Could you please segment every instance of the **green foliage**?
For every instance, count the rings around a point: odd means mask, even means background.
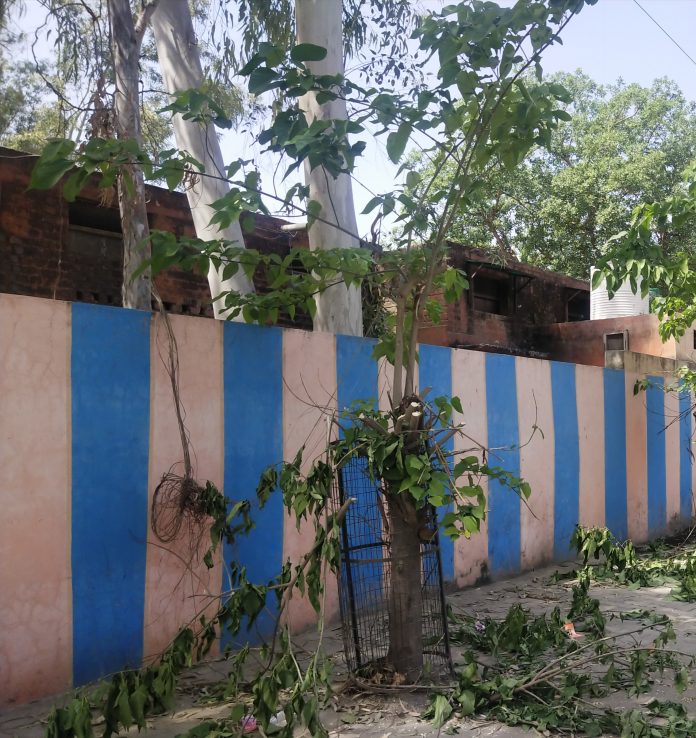
[[[180,114],[184,120],[199,123],[205,126],[210,124],[222,128],[232,128],[232,122],[222,105],[208,91],[199,89],[191,89],[174,92],[173,101],[158,112],[169,112],[173,114]]]
[[[634,210],[628,229],[615,234],[607,242],[593,279],[593,285],[597,286],[604,281],[611,296],[623,283],[628,283],[635,294],[640,287],[642,296],[647,296],[650,287],[656,289],[661,295],[651,301],[651,309],[660,319],[660,333],[664,341],[670,337],[681,338],[696,319],[696,273],[692,268],[691,252],[671,250],[662,235],[668,232],[681,237],[688,233],[696,213],[696,169],[692,166],[686,170],[682,190],[660,201],[638,205]]]
[[[696,603],[696,551],[693,546],[685,547],[671,547],[662,542],[655,543],[639,554],[630,540],[619,544],[607,528],[584,528],[578,525],[571,540],[571,544],[583,558],[583,568],[579,575],[588,580],[592,579],[628,585],[633,588],[658,586],[668,584],[672,585],[671,595],[674,599]],[[589,564],[593,560],[598,563]]]
[[[38,128],[49,127],[52,131],[52,135],[56,135],[60,132],[56,115],[52,122],[42,107],[44,92],[44,84],[33,64],[27,61],[14,62],[7,58],[4,44],[0,43],[0,143],[5,146],[18,148],[25,151],[38,151],[42,147],[34,145],[27,147],[26,142],[32,131]],[[15,52],[14,44],[10,44],[10,53]]]
[[[150,267],[154,275],[174,265],[188,269],[195,269],[205,276],[211,264],[221,271],[225,280],[242,271],[249,277],[263,277],[269,289],[264,292],[242,294],[230,291],[219,296],[225,317],[232,319],[241,315],[245,321],[265,324],[277,322],[280,316],[289,316],[292,320],[298,312],[306,312],[313,316],[315,309],[315,296],[331,285],[341,281],[349,285],[359,284],[369,275],[373,283],[380,279],[380,273],[370,271],[373,265],[372,254],[364,249],[334,249],[319,251],[311,251],[305,248],[291,248],[285,256],[248,249],[229,241],[204,241],[194,238],[177,238],[169,232],[151,231],[152,258],[140,268]],[[243,208],[245,203],[238,202],[236,207]]]
[[[173,708],[178,674],[185,668],[206,655],[223,632],[230,642],[239,642],[240,635],[250,629],[267,606],[268,597],[274,597],[279,604],[280,616],[294,591],[306,596],[316,611],[320,613],[326,570],[337,571],[339,566],[338,539],[342,514],[326,510],[332,476],[329,467],[316,467],[306,479],[300,474],[301,452],[293,463],[283,465],[280,474],[271,469],[261,477],[257,493],[258,504],[263,507],[279,483],[288,513],[296,515],[297,523],[310,516],[314,522],[315,537],[309,551],[293,567],[288,561],[275,579],[263,584],[250,582],[243,566],[233,562],[226,567],[228,588],[212,618],[201,612],[196,625],[183,628],[155,664],[138,670],[124,670],[94,688],[80,693],[63,707],[54,709],[48,719],[46,738],[94,738],[92,710],[104,717],[103,738],[107,738],[132,726],[144,729],[146,716]],[[297,725],[302,724],[315,736],[326,735],[319,719],[319,711],[330,696],[330,665],[318,652],[303,669],[294,654],[287,626],[279,622],[271,645],[262,647],[260,655],[266,666],[260,672],[248,663],[252,652],[247,644],[235,652],[227,651],[229,675],[222,689],[223,695],[234,702],[228,722],[206,724],[195,729],[194,735],[225,735],[225,725],[237,723],[249,707],[264,730],[268,731],[271,719],[282,709],[287,723],[278,733],[289,738]],[[211,545],[205,556],[206,565],[213,565],[213,555],[223,540],[230,543],[253,528],[249,513],[250,503],[245,500],[233,504],[208,481],[204,491],[205,510],[209,514]]]
[[[190,628],[183,628],[160,658],[159,663],[141,670],[131,670],[119,672],[111,680],[96,687],[91,694],[80,694],[64,707],[54,709],[49,716],[46,732],[46,738],[92,738],[94,734],[92,720],[92,710],[96,709],[105,720],[101,738],[107,738],[134,725],[140,730],[146,727],[145,716],[153,712],[171,709],[174,703],[176,678],[183,668],[191,664],[194,651],[194,634]]]
[[[451,423],[453,410],[461,411],[461,404],[458,398],[437,397],[431,406],[423,405],[423,424],[415,431],[411,429],[400,412],[382,413],[363,403],[341,415],[337,422],[342,431],[341,438],[331,444],[329,450],[330,465],[323,460],[316,460],[306,475],[300,474],[302,451],[292,463],[284,463],[278,473],[272,467],[263,474],[258,494],[265,497],[276,484],[282,492],[286,506],[294,515],[297,521],[318,516],[328,500],[334,474],[358,457],[367,460],[366,473],[382,486],[380,492],[388,501],[398,497],[406,498],[416,514],[430,506],[446,510],[440,519],[444,533],[453,539],[463,536],[467,538],[479,530],[486,513],[486,500],[481,482],[482,478],[495,479],[525,500],[531,494],[528,483],[500,468],[490,466],[475,455],[462,456],[445,450],[444,443],[460,429]],[[414,518],[411,523],[417,527],[419,520]]]
[[[515,604],[501,621],[490,618],[480,620],[470,615],[450,612],[451,640],[465,649],[455,688],[435,696],[426,715],[440,725],[452,714],[463,716],[479,715],[508,724],[532,727],[545,734],[565,734],[593,737],[615,735],[625,738],[686,738],[696,730],[696,722],[689,718],[683,706],[668,702],[649,701],[647,711],[617,711],[602,705],[598,700],[622,692],[632,696],[648,692],[656,676],[666,671],[674,675],[675,685],[680,692],[686,688],[693,660],[672,651],[668,644],[676,638],[669,618],[647,611],[619,614],[620,618],[637,621],[637,626],[624,634],[610,635],[605,634],[605,618],[596,599],[589,596],[589,582],[581,580],[572,590],[572,604],[565,618],[556,606],[550,613],[536,616]],[[571,622],[582,635],[580,640],[568,637],[563,624]],[[605,538],[597,535],[595,544],[603,550],[607,548]],[[655,634],[648,644],[638,640],[641,634]],[[586,549],[590,557],[597,548],[590,545]]]
[[[410,0],[343,0],[343,20],[344,57],[358,62],[361,75],[380,83],[387,79],[396,80],[406,77],[410,79],[420,78],[416,65],[411,62],[406,42],[412,28],[417,21],[417,9]],[[226,29],[237,27],[242,32],[239,44],[232,41],[229,33],[217,32],[213,24],[210,43],[212,70],[216,77],[223,80],[236,73],[250,55],[254,53],[260,43],[271,43],[286,54],[295,44],[295,0],[240,0],[232,6],[224,4],[219,10]],[[395,28],[401,29],[402,33],[394,33]]]
[[[668,79],[657,80],[649,88],[621,82],[606,86],[598,85],[581,72],[553,75],[548,84],[568,92],[557,104],[563,116],[547,142],[535,148],[529,157],[512,170],[499,163],[489,168],[480,179],[477,191],[462,205],[447,234],[453,241],[491,251],[503,257],[519,255],[523,260],[586,279],[606,240],[629,226],[632,210],[640,201],[655,202],[681,191],[681,175],[696,153],[696,109]],[[659,243],[669,254],[696,249],[696,220],[692,216],[679,231],[663,223],[658,232]],[[449,160],[437,175],[437,188],[446,189],[457,165]],[[422,155],[415,156],[419,172],[428,180],[437,166]],[[533,96],[544,89],[530,74],[524,79],[528,90]]]

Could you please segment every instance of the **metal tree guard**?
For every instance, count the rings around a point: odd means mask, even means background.
[[[339,595],[343,640],[347,665],[352,673],[367,677],[389,670],[389,603],[391,568],[394,563],[389,540],[387,506],[380,482],[369,479],[366,458],[354,455],[336,474],[333,489],[333,500],[338,509],[351,497],[356,500],[349,507],[343,520],[340,541],[341,565],[339,575]],[[428,541],[421,541],[421,620],[423,648],[423,678],[435,680],[452,672],[438,532]],[[437,530],[436,510],[431,507],[428,513],[431,517],[432,529]]]

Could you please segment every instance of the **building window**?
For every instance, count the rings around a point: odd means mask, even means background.
[[[567,303],[567,322],[573,322],[582,321],[590,319],[590,303],[589,294],[585,293],[580,294],[576,294],[569,299]]]
[[[505,315],[509,314],[509,295],[510,291],[507,279],[496,279],[485,276],[476,275],[472,281],[473,299],[473,309],[488,313],[500,315]]]
[[[605,350],[610,351],[618,350],[619,351],[624,351],[628,349],[628,334],[626,331],[615,333],[605,334],[604,338],[605,346]]]
[[[65,267],[71,272],[74,291],[73,300],[113,305],[121,305],[121,288],[123,277],[123,242],[119,212],[117,208],[100,207],[90,202],[77,200],[69,205],[69,225]]]

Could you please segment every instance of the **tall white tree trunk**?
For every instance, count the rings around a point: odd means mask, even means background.
[[[334,179],[321,166],[311,171],[305,162],[305,181],[310,187],[310,198],[322,205],[320,216],[329,223],[315,222],[308,231],[310,248],[357,248],[359,244],[357,224],[350,176],[343,174]],[[320,61],[307,63],[312,72],[318,74],[344,74],[343,53],[342,0],[295,0],[297,43],[310,43],[327,48],[326,58]],[[317,311],[314,321],[314,330],[362,336],[362,310],[360,289],[355,286],[348,288],[342,283],[330,288],[317,297]],[[300,103],[309,124],[316,119],[345,119],[347,115],[346,103],[340,99],[320,106],[314,94],[310,93],[301,98]],[[346,230],[340,230],[331,224],[337,225]]]
[[[151,20],[157,51],[160,69],[166,90],[170,93],[197,88],[203,84],[203,75],[199,52],[187,0],[160,0]],[[214,212],[210,205],[230,191],[227,182],[223,179],[201,176],[193,187],[186,191],[197,236],[205,240],[222,238],[244,246],[243,234],[238,222],[223,230],[209,224]],[[206,173],[219,177],[225,177],[225,167],[219,143],[213,124],[205,127],[198,123],[183,120],[182,116],[177,114],[172,119],[177,147],[188,152],[204,165]],[[234,277],[223,281],[220,273],[211,265],[208,276],[211,294],[214,298],[223,291],[235,291],[243,294],[255,291],[253,283],[240,269]],[[215,317],[224,318],[223,305],[217,300],[214,304]]]
[[[142,170],[136,163],[131,163],[118,178],[118,196],[124,246],[122,300],[124,307],[147,310],[151,309],[151,291],[149,270],[133,280],[132,276],[142,261],[149,256],[148,238],[149,230],[147,217],[145,188]],[[119,139],[132,139],[141,144],[139,100],[139,58],[142,35],[136,27],[128,0],[108,0],[108,9],[112,32],[111,41],[115,79],[114,107],[116,131]]]

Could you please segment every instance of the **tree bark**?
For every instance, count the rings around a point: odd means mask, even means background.
[[[137,163],[133,162],[118,176],[118,196],[124,248],[122,299],[124,307],[147,310],[151,309],[151,287],[149,270],[134,279],[133,274],[143,260],[149,257],[149,230],[147,217],[145,188],[142,170]],[[128,0],[108,0],[108,8],[111,27],[111,41],[115,79],[114,105],[116,132],[119,139],[129,139],[141,143],[139,100],[139,69],[140,37],[136,30],[134,20]]]
[[[389,600],[389,660],[394,669],[405,677],[407,683],[414,683],[422,675],[423,663],[421,545],[417,527],[414,523],[418,516],[415,507],[404,493],[397,493],[389,500],[389,517],[391,552],[391,566]],[[411,517],[412,512],[413,522],[406,519]],[[404,510],[405,505],[411,509]]]
[[[222,231],[209,223],[214,213],[211,204],[225,195],[230,189],[225,179],[225,167],[219,142],[213,125],[204,126],[198,123],[185,120],[178,114],[172,119],[177,147],[188,152],[204,165],[206,173],[220,178],[201,176],[195,184],[186,191],[197,236],[205,240],[222,238],[244,247],[243,233],[238,221]],[[204,80],[199,51],[187,0],[161,0],[151,18],[151,25],[155,40],[160,68],[166,90],[171,94],[179,91],[200,88]],[[221,274],[212,264],[207,276],[213,299],[223,291],[232,291],[244,294],[254,292],[254,285],[241,269],[231,278],[223,280]],[[220,300],[213,303],[215,318],[224,318],[224,306]]]
[[[342,174],[335,179],[320,166],[310,171],[309,164],[305,161],[305,181],[310,189],[310,198],[321,204],[320,216],[329,223],[317,221],[308,230],[310,249],[359,248],[358,231],[350,175]],[[314,74],[344,74],[343,51],[342,0],[295,0],[297,43],[311,43],[328,49],[324,60],[306,63]],[[314,330],[362,336],[362,310],[360,289],[355,286],[348,288],[343,282],[329,288],[316,297],[317,311],[314,321]],[[338,100],[319,106],[314,93],[309,93],[299,100],[309,125],[316,119],[347,119],[346,101]],[[335,224],[346,230],[340,231]]]

